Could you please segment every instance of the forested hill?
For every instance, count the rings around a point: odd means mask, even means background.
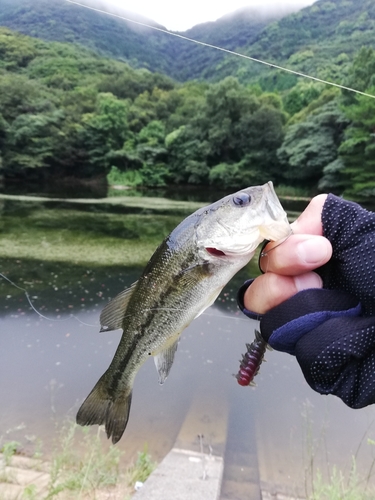
[[[136,68],[143,68],[165,73],[178,80],[183,80],[212,75],[211,68],[219,65],[224,58],[223,53],[210,49],[206,49],[167,34],[128,22],[118,18],[69,3],[64,0],[0,0],[0,25],[4,26],[22,33],[49,41],[71,42],[78,43],[96,51],[102,55],[113,57],[127,62]],[[199,25],[185,33],[189,37],[217,45],[233,49],[255,40],[260,31],[270,22],[280,18],[285,11],[264,13],[248,9],[225,17],[216,22]],[[162,27],[154,22],[131,13],[101,4],[100,0],[87,2],[88,5],[155,26]]]
[[[156,31],[69,3],[64,0],[0,0],[0,26],[4,26],[24,34],[50,41],[69,42],[77,43],[95,51],[99,54],[104,55],[128,62],[134,67],[148,68],[152,70],[167,73],[173,60],[168,49],[170,42],[167,36]],[[161,27],[152,21],[122,10],[123,15],[154,26]],[[100,9],[104,7],[99,2],[90,2],[90,5]]]
[[[256,58],[283,65],[291,69],[307,73],[324,79],[335,80],[344,73],[343,69],[359,50],[362,46],[375,47],[375,2],[371,0],[320,0],[311,6],[303,9],[267,26],[260,34],[255,42],[247,46],[244,53]],[[263,67],[254,63],[246,64],[241,60],[228,56],[220,68],[220,73],[225,75],[230,73],[239,77],[243,81],[256,78],[257,74],[264,74]],[[265,89],[281,89],[290,87],[294,78],[284,73],[275,74],[272,69],[271,74],[261,86]]]
[[[201,24],[195,26],[183,34],[189,38],[234,51],[250,45],[257,40],[258,36],[267,25],[289,13],[288,10],[284,10],[280,7],[278,11],[260,10],[256,8],[247,7],[236,11],[215,21]],[[231,74],[224,74],[219,70],[225,59],[223,52],[189,42],[179,43],[179,51],[175,58],[173,65],[174,69],[174,76],[179,80],[184,81],[195,78],[202,78],[217,81],[221,78]]]
[[[149,186],[182,185],[189,184],[233,188],[265,182],[269,180],[313,193],[317,188],[373,199],[375,194],[374,161],[375,100],[364,96],[357,97],[302,78],[293,88],[282,92],[262,92],[260,87],[241,83],[234,77],[228,77],[217,83],[194,81],[178,84],[166,76],[143,69],[137,70],[115,59],[104,59],[97,54],[74,44],[43,41],[0,27],[0,176],[7,182],[24,180],[60,184],[62,179],[104,179],[108,173],[112,183]],[[375,95],[375,50],[363,47],[338,79],[346,79],[349,86]]]
[[[269,180],[313,193],[320,189],[373,199],[375,194],[374,161],[375,99],[346,92],[280,71],[264,69],[262,65],[233,56],[216,59],[217,51],[183,41],[169,35],[75,6],[62,0],[0,0],[0,176],[7,181],[24,179],[48,182],[63,179],[92,179],[123,175],[122,183],[147,186],[186,185],[239,187]],[[371,0],[320,0],[312,6],[269,24],[267,20],[252,16],[248,26],[246,16],[240,13],[212,24],[197,26],[187,34],[220,45],[375,95],[375,2]],[[45,42],[38,38],[65,40],[76,43]],[[176,83],[168,75],[190,80],[184,83]],[[34,38],[23,35],[19,31],[29,32]],[[1,28],[2,23],[16,29]]]
[[[198,78],[218,81],[227,76],[237,76],[241,82],[255,81],[262,75],[261,86],[269,90],[289,88],[297,82],[293,76],[284,73],[270,72],[262,65],[216,51],[178,38],[69,3],[64,0],[0,0],[0,24],[25,34],[51,41],[75,42],[92,49],[103,55],[113,57],[127,62],[136,68],[144,68],[164,73],[180,81]],[[246,54],[258,58],[327,79],[335,79],[343,73],[342,67],[352,61],[354,55],[363,46],[373,46],[375,42],[375,2],[371,0],[320,0],[311,6],[290,14],[283,11],[262,13],[251,8],[236,12],[215,22],[198,25],[184,33],[188,37]],[[112,11],[149,24],[159,26],[151,21],[124,11]],[[106,8],[97,0],[88,4],[101,9]]]

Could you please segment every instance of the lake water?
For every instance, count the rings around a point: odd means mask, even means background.
[[[0,254],[2,258],[0,272],[27,291],[32,304],[44,317],[32,310],[24,292],[3,279],[0,283],[0,402],[0,437],[2,441],[18,440],[26,452],[32,452],[40,439],[47,457],[51,451],[58,432],[68,417],[73,419],[82,401],[108,366],[120,339],[120,332],[99,333],[99,313],[109,299],[136,280],[140,273],[144,257],[183,216],[184,206],[179,214],[172,206],[173,215],[145,199],[140,206],[107,206],[33,202],[9,200],[2,201]],[[375,448],[366,440],[375,438],[374,407],[353,411],[335,397],[321,397],[308,387],[294,358],[283,353],[269,352],[256,379],[257,388],[241,388],[232,375],[237,372],[241,355],[245,350],[245,344],[252,341],[256,324],[237,311],[235,295],[239,285],[247,277],[257,273],[255,262],[232,281],[217,302],[184,331],[169,378],[163,386],[158,385],[155,367],[151,359],[142,367],[136,378],[129,424],[119,446],[124,453],[124,462],[130,462],[147,442],[149,451],[155,460],[161,460],[178,439],[196,446],[200,435],[204,446],[219,454],[225,450],[227,469],[224,482],[245,482],[250,459],[262,484],[267,490],[304,493],[306,484],[318,469],[328,476],[337,466],[348,476],[352,466],[352,457],[356,456],[358,473],[366,477],[374,462]],[[109,253],[100,258],[95,252],[101,249]]]

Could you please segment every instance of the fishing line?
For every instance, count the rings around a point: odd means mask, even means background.
[[[153,308],[151,308],[143,309],[143,312],[152,311],[150,312],[157,311],[166,311],[181,312],[182,310],[183,309],[179,308],[157,307]],[[248,322],[248,319],[237,316],[236,316],[234,312],[233,315],[230,315],[220,314],[220,318]],[[212,314],[208,312],[206,312],[206,310],[198,316],[197,316],[193,319],[197,319],[199,316],[212,317],[217,317],[217,315],[216,314]],[[133,316],[130,314],[123,316],[123,320],[127,318]],[[112,331],[110,330],[103,330],[102,333],[106,333],[108,331]],[[209,310],[213,305],[206,309]]]
[[[268,240],[266,240],[263,245],[260,252],[258,262],[258,266],[260,270],[262,273],[266,273],[268,271],[269,263],[268,259],[267,258],[266,265],[266,269],[264,272],[263,270],[260,263],[261,258],[266,257],[268,257],[269,253],[273,250],[281,245],[286,241],[293,235],[293,231],[290,227],[290,232],[286,237],[282,239],[277,241],[277,242],[273,247],[266,251],[264,251],[264,248],[271,242]]]
[[[85,326],[92,327],[98,327],[101,325],[95,324],[89,324],[84,322],[76,316],[72,314],[68,318],[62,319],[58,319],[50,318],[44,315],[39,311],[36,308],[33,304],[30,295],[26,289],[18,285],[8,278],[4,274],[0,273],[0,277],[7,281],[13,286],[18,289],[24,292],[26,298],[32,310],[40,317],[48,321],[53,322],[61,322],[68,321],[71,317],[77,321],[81,324]],[[178,312],[181,309],[173,308],[152,308],[148,311],[167,310]],[[229,319],[242,320],[246,321],[248,320],[238,317],[225,315],[224,318]],[[206,312],[203,312],[202,315],[212,317],[216,315],[210,314]],[[125,315],[124,319],[127,317]]]
[[[73,318],[83,325],[85,326],[94,327],[98,327],[97,323],[96,325],[86,323],[81,320],[76,316],[72,314],[71,314],[69,318],[61,319],[53,319],[45,316],[37,310],[33,304],[29,294],[25,288],[21,287],[15,283],[7,277],[4,274],[0,273],[0,277],[9,282],[11,285],[20,290],[23,291],[30,306],[35,313],[42,318],[48,321],[55,322],[61,322],[66,321],[71,318]]]
[[[375,99],[375,95],[360,91],[356,89],[322,79],[288,68],[240,53],[221,47],[187,37],[181,34],[172,32],[165,29],[150,25],[127,17],[112,13],[77,2],[73,0],[65,0],[69,3],[77,5],[93,11],[111,16],[120,19],[151,29],[203,46],[224,52],[233,55],[277,69],[305,78],[321,83],[335,87],[368,97]]]
[[[290,238],[293,234],[293,230],[291,229],[289,234],[284,238],[280,240],[278,240],[276,244],[271,248],[265,252],[262,250],[260,256],[261,257],[269,256],[268,255],[269,253],[276,248],[281,245]],[[269,239],[264,247],[270,243]]]

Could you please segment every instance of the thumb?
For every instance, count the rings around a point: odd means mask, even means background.
[[[297,220],[291,224],[294,234],[308,234],[321,235],[323,234],[323,230],[321,218],[323,207],[327,197],[327,194],[322,194],[313,198],[303,213],[299,216]]]

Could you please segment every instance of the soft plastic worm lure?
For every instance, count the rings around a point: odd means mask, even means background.
[[[262,338],[259,331],[255,330],[255,340],[250,344],[246,344],[247,352],[243,356],[240,362],[240,367],[237,375],[235,375],[238,382],[241,386],[253,386],[256,384],[252,381],[259,371],[266,350],[268,345],[266,341]]]

